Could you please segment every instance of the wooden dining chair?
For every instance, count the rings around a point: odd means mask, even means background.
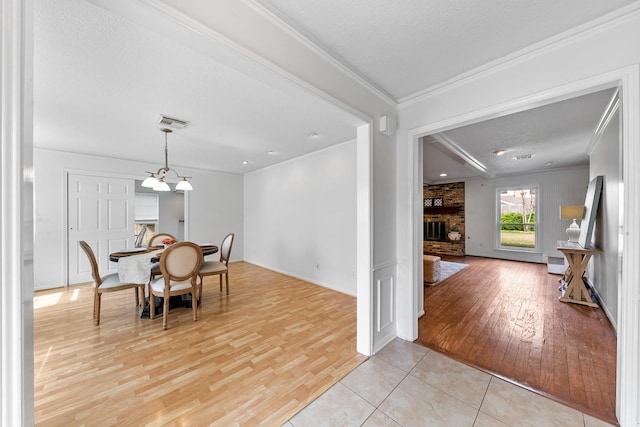
[[[163,245],[161,241],[167,238],[175,239],[176,238],[172,235],[167,233],[159,233],[154,235],[150,238],[148,243],[148,247],[154,247],[158,246],[159,247]]]
[[[227,296],[229,292],[228,264],[235,234],[231,233],[224,238],[220,247],[220,261],[207,261],[203,262],[199,272],[200,282],[199,300],[202,300],[202,289],[204,276],[216,275],[220,275],[220,291],[222,291],[222,276],[225,275],[226,289]]]
[[[201,248],[197,244],[190,242],[181,242],[172,245],[165,249],[160,258],[160,269],[163,276],[156,279],[151,280],[149,288],[150,306],[150,319],[155,318],[155,297],[160,297],[164,298],[163,309],[163,329],[167,329],[167,320],[169,308],[169,301],[171,296],[181,295],[191,293],[192,297],[193,320],[197,321],[198,291],[200,282],[200,278],[198,274],[203,260],[203,256]]]
[[[163,246],[162,240],[169,238],[175,239],[175,237],[170,234],[166,233],[158,233],[151,237],[148,244],[149,248],[155,247],[159,247]],[[151,267],[151,279],[153,280],[161,274],[159,261],[158,263],[154,263]]]
[[[79,244],[89,259],[92,270],[92,276],[94,280],[93,286],[94,290],[94,298],[93,315],[94,325],[99,325],[100,321],[101,297],[103,293],[119,291],[126,289],[134,288],[136,301],[136,307],[140,307],[140,298],[139,293],[142,292],[142,301],[144,301],[144,289],[147,283],[124,283],[120,281],[118,273],[114,273],[101,277],[99,273],[98,266],[93,250],[85,241],[80,241]]]

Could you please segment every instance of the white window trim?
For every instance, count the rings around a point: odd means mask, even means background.
[[[541,223],[539,223],[540,199],[541,184],[536,184],[528,185],[524,184],[522,185],[515,185],[495,188],[495,195],[494,228],[494,250],[499,251],[525,253],[540,253],[541,251],[540,247],[541,231]],[[500,226],[501,204],[501,193],[505,191],[513,191],[524,188],[529,189],[535,189],[536,193],[535,214],[536,221],[535,226],[535,248],[529,248],[502,246],[501,243]]]

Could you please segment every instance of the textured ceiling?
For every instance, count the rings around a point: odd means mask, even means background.
[[[461,0],[405,0],[398,2],[383,0],[253,0],[259,2],[346,63],[363,76],[396,99],[402,99],[418,92],[577,26],[634,2],[636,0],[609,0],[605,1],[583,0],[540,0],[534,1],[488,0],[477,1]]]
[[[137,160],[148,160],[160,166],[164,161],[164,138],[155,119],[161,114],[192,122],[186,129],[176,131],[169,136],[170,165],[235,173],[245,173],[339,143],[354,139],[356,121],[343,112],[292,86],[275,85],[255,79],[196,51],[83,0],[49,0],[35,2],[34,79],[34,145],[38,147]],[[315,132],[319,136],[310,139],[309,132]]]
[[[443,162],[442,152],[449,152],[439,141],[452,144],[461,149],[477,162],[486,167],[486,175],[495,176],[521,173],[525,171],[535,171],[579,165],[588,163],[587,149],[596,128],[615,93],[615,89],[608,89],[506,116],[455,129],[425,138],[424,157],[425,181],[431,183],[446,180],[439,175],[443,173],[460,178],[482,175],[477,169],[470,168],[469,164],[456,157],[457,163]],[[493,153],[498,150],[505,150],[504,154],[498,156]],[[530,155],[531,157],[518,160],[514,157]]]
[[[254,61],[251,70],[232,57],[240,55],[225,46],[207,51],[168,30],[170,22],[163,16],[157,25],[143,25],[133,9],[149,10],[147,0],[119,1],[118,15],[85,0],[51,0],[34,2],[34,145],[38,147],[159,163],[163,162],[163,138],[155,121],[160,113],[192,122],[186,129],[174,132],[169,139],[170,165],[236,173],[245,173],[355,138],[355,128],[362,121],[313,95]],[[478,2],[414,0],[392,3],[380,0],[304,0],[245,0],[244,4],[259,8],[263,5],[332,54],[365,79],[396,99],[408,97],[487,63],[632,2],[628,0],[590,1],[577,0],[524,2],[490,0]],[[584,161],[570,158],[563,145],[575,146],[575,140],[566,135],[581,135],[582,151],[586,148],[585,132],[593,130],[606,105],[594,99],[593,114],[580,116],[582,98],[559,113],[566,119],[557,124],[550,116],[547,130],[537,111],[478,125],[473,139],[463,129],[447,132],[446,136],[477,155],[497,175],[509,173],[510,164],[499,164],[485,157],[499,140],[504,147],[514,140],[513,150],[542,152],[534,158],[555,157],[558,165]],[[438,165],[459,166],[458,177],[475,172],[441,147],[433,152]],[[215,1],[204,9],[212,14],[225,2]],[[246,36],[255,36],[254,29],[247,29]],[[108,8],[113,2],[97,2]],[[310,139],[309,132],[319,135]]]

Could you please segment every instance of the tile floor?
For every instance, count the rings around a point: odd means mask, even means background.
[[[377,354],[361,365],[289,420],[283,427],[389,426],[506,427],[524,426],[547,427],[559,426],[576,427],[605,427],[609,424],[458,362],[418,344],[396,339]]]

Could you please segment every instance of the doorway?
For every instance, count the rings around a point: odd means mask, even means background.
[[[144,233],[140,239],[140,246],[146,246],[150,238],[157,233],[164,233],[172,235],[179,241],[185,241],[185,199],[184,192],[177,190],[166,192],[158,192],[142,186],[142,181],[136,179],[135,184],[135,213],[134,215],[135,227],[134,233],[137,239],[141,233]]]
[[[498,106],[488,107],[466,115],[436,122],[412,129],[408,132],[409,148],[408,153],[413,162],[413,168],[410,212],[412,224],[419,224],[422,216],[421,210],[422,180],[422,163],[417,154],[421,153],[420,138],[424,136],[494,117],[524,110],[529,106],[539,105],[596,91],[604,88],[619,86],[621,95],[621,138],[620,149],[624,154],[621,161],[622,177],[620,188],[620,218],[632,218],[636,216],[631,188],[638,185],[640,178],[635,174],[633,165],[640,155],[637,144],[640,127],[636,101],[640,96],[637,67],[628,67],[608,74],[592,78],[587,81],[580,81],[552,90],[503,103]],[[636,236],[636,225],[627,221],[618,231],[621,239],[620,254],[624,253],[626,257],[619,259],[620,272],[617,286],[618,292],[617,304],[619,308],[618,319],[617,360],[617,384],[616,388],[617,416],[622,424],[635,419],[635,411],[639,378],[637,368],[637,338],[640,326],[636,304],[639,284],[634,278],[638,276],[640,267],[628,260],[637,258],[640,247],[640,242],[636,239],[623,239],[622,236]],[[422,230],[412,226],[411,230],[412,266],[412,273],[415,295],[411,305],[418,314],[422,283],[418,284],[416,278],[421,278],[421,254],[419,250],[422,239]]]
[[[142,228],[146,225],[149,231],[143,236],[146,240],[157,232],[167,233],[175,236],[177,240],[184,241],[187,234],[187,198],[182,191],[158,192],[142,187],[141,182],[128,177],[108,176],[97,176],[79,173],[68,174],[67,207],[68,228],[67,232],[68,254],[68,276],[67,285],[91,282],[91,266],[76,242],[82,240],[87,241],[92,247],[96,255],[99,271],[104,274],[117,272],[117,264],[109,261],[108,254],[121,249],[132,248],[136,245],[136,238]],[[144,196],[151,196],[155,200],[153,209],[136,209],[136,194]]]

